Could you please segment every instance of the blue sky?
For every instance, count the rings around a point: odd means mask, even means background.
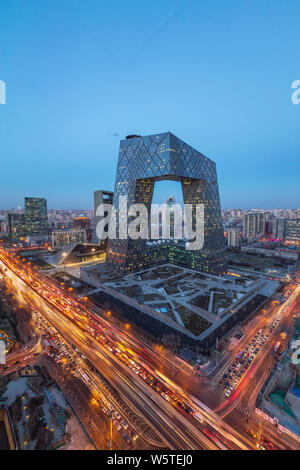
[[[45,196],[50,208],[90,208],[93,203],[93,191],[100,188],[113,189],[120,138],[129,133],[149,134],[170,131],[216,161],[222,207],[300,207],[300,107],[291,103],[291,82],[300,78],[300,1],[295,0],[133,0],[0,0],[0,79],[5,81],[7,88],[7,105],[0,105],[0,208],[22,206],[24,196]],[[162,200],[174,190],[166,182],[161,189]]]

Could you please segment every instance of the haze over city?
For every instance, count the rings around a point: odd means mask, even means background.
[[[298,21],[300,6],[297,0],[268,2],[254,1],[219,1],[172,0],[141,2],[136,0],[105,3],[97,0],[68,2],[31,0],[27,2],[1,2],[0,28],[1,60],[1,79],[5,81],[7,89],[7,104],[0,107],[1,167],[0,208],[8,208],[22,206],[23,194],[46,196],[50,208],[92,208],[91,193],[100,186],[112,190],[120,139],[131,133],[145,135],[168,131],[178,135],[217,163],[222,207],[261,208],[294,207],[300,206],[300,191],[298,181],[300,144],[299,140],[300,108],[291,103],[292,81],[299,78]],[[178,190],[166,187],[163,196],[178,196]],[[11,192],[11,175],[15,186]]]
[[[11,455],[41,462],[41,452],[62,450],[83,451],[75,456],[94,456],[98,467],[135,468],[139,470],[167,465],[177,468],[201,468],[203,452],[222,458],[221,465],[236,465],[232,458],[269,455],[300,449],[300,152],[299,0],[126,0],[63,0],[0,0],[0,452],[15,450]]]

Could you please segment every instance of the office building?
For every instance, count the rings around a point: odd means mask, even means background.
[[[29,242],[35,241],[40,242],[47,240],[48,230],[47,203],[46,199],[42,198],[32,197],[25,197],[25,219],[26,231],[27,237]]]
[[[64,230],[57,230],[53,231],[51,237],[52,241],[52,245],[53,249],[62,248],[69,245],[77,243],[85,243],[86,241],[86,231],[83,229],[66,229]]]
[[[73,227],[76,228],[80,229],[84,229],[86,233],[86,236],[87,242],[91,242],[92,235],[91,234],[91,219],[88,217],[82,215],[73,219]]]
[[[23,213],[7,213],[7,221],[8,233],[10,238],[22,238],[26,237],[26,229],[25,214]]]
[[[119,211],[119,196],[127,196],[128,207],[137,203],[144,204],[150,214],[155,181],[168,180],[181,181],[184,203],[193,205],[200,204],[204,205],[204,244],[201,250],[186,250],[186,266],[201,271],[217,273],[222,273],[225,269],[224,254],[225,242],[222,224],[219,194],[215,162],[206,157],[171,133],[169,132],[143,137],[134,135],[130,136],[120,142],[120,147],[113,203],[116,210]],[[139,239],[118,239],[109,239],[107,251],[107,265],[120,272],[127,273],[138,271],[152,266],[157,263],[146,246],[145,240]],[[159,262],[163,261],[159,255]]]
[[[94,225],[92,239],[92,243],[94,244],[98,244],[102,246],[107,244],[107,239],[105,240],[100,240],[97,235],[97,231],[96,233],[98,223],[102,220],[102,218],[107,216],[106,212],[105,214],[104,212],[104,216],[102,216],[97,215],[97,209],[103,204],[108,204],[112,205],[113,201],[113,192],[101,190],[99,190],[94,192]],[[107,232],[108,228],[108,224],[104,227],[104,231]]]

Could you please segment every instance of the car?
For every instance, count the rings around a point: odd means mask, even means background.
[[[261,442],[261,450],[274,450],[274,447],[271,442],[267,439],[262,439]]]
[[[162,392],[161,391],[161,395],[165,400],[169,401],[170,399],[166,393]]]
[[[113,423],[119,432],[121,429],[121,425],[117,422],[119,421],[113,420]]]
[[[250,428],[246,431],[248,435],[254,439],[258,438],[257,437],[257,434],[251,429]]]
[[[124,420],[121,420],[120,422],[124,429],[126,430],[128,427],[127,421],[126,423]]]
[[[129,436],[127,435],[129,434],[123,434],[123,436],[126,442],[129,444],[132,442]]]

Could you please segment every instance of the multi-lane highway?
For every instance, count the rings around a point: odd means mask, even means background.
[[[35,305],[39,304],[39,312],[72,346],[77,348],[86,360],[82,359],[80,368],[85,370],[84,379],[97,396],[107,396],[107,390],[101,376],[116,391],[118,398],[110,393],[109,398],[115,408],[124,414],[120,401],[132,409],[135,419],[132,425],[140,434],[141,428],[136,422],[143,423],[148,429],[147,439],[155,446],[164,446],[174,449],[239,449],[256,448],[247,435],[241,434],[226,423],[213,411],[184,389],[181,384],[175,384],[156,370],[157,353],[133,338],[97,315],[95,311],[96,307],[85,304],[79,298],[64,291],[51,279],[36,271],[18,255],[14,257],[0,248],[0,260],[6,276],[12,279],[16,290],[29,292]]]

